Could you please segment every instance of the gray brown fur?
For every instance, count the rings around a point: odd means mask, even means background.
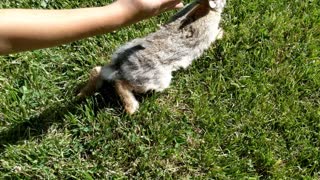
[[[135,39],[121,47],[114,53],[110,64],[103,67],[97,67],[92,70],[89,82],[85,88],[78,95],[82,97],[90,94],[101,85],[102,80],[115,81],[117,91],[120,96],[126,110],[130,114],[134,113],[139,107],[138,102],[136,101],[132,92],[144,93],[151,90],[157,91],[161,91],[169,87],[171,80],[172,72],[182,68],[187,68],[196,58],[200,57],[204,50],[210,47],[211,43],[222,37],[223,30],[219,27],[221,19],[221,14],[225,4],[225,0],[197,0],[186,7],[174,16],[168,23],[164,25],[157,31],[142,38]],[[215,8],[211,8],[212,3]]]

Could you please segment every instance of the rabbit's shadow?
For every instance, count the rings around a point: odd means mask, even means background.
[[[88,100],[80,100],[76,98],[73,100],[67,100],[63,102],[59,102],[50,106],[50,107],[40,113],[39,115],[26,119],[20,123],[16,124],[9,128],[0,132],[0,153],[2,153],[7,145],[13,145],[17,144],[22,141],[34,138],[39,138],[43,135],[46,134],[52,125],[56,125],[61,128],[65,124],[64,119],[67,114],[76,114],[83,113],[82,110],[89,101],[93,103],[92,107],[95,114],[99,113],[101,111],[106,108],[110,108],[114,109],[117,115],[121,115],[125,114],[121,105],[120,99],[115,91],[113,83],[108,82],[104,82],[103,85],[97,93],[91,97],[85,98]],[[138,100],[140,100],[144,97],[148,96],[148,94],[141,96],[137,96]]]

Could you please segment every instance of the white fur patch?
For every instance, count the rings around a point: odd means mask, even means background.
[[[212,8],[213,9],[217,7],[217,4],[213,1],[209,1],[209,5],[211,9]]]
[[[108,66],[104,66],[101,71],[101,73],[102,79],[107,80],[113,80],[115,78],[116,72],[116,71]]]

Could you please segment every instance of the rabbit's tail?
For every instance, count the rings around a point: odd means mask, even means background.
[[[117,70],[113,67],[111,66],[113,65],[107,65],[103,67],[102,66],[101,74],[100,74],[102,79],[104,80],[111,81],[118,79],[119,79],[119,71]]]
[[[102,67],[100,66],[96,66],[98,67],[93,68],[90,73],[90,77],[89,80],[86,85],[80,92],[77,96],[81,98],[83,98],[87,96],[92,95],[95,91],[101,87],[103,80],[111,81],[119,78],[118,71],[119,70],[116,70],[110,66],[106,66]]]

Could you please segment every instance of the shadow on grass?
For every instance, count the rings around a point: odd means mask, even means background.
[[[29,118],[25,120],[21,123],[15,125],[4,131],[0,132],[0,153],[4,151],[7,145],[14,145],[21,141],[26,140],[40,136],[47,133],[49,128],[54,124],[59,126],[63,126],[64,120],[65,115],[70,114],[76,114],[81,113],[81,109],[88,103],[84,100],[79,100],[75,98],[73,100],[56,103],[49,108],[45,110],[39,115]],[[119,98],[115,91],[112,83],[105,82],[103,86],[99,91],[101,95],[94,96],[94,104],[93,108],[95,113],[97,113],[101,110],[105,108],[113,108],[120,112],[122,112],[121,102],[120,104]]]

